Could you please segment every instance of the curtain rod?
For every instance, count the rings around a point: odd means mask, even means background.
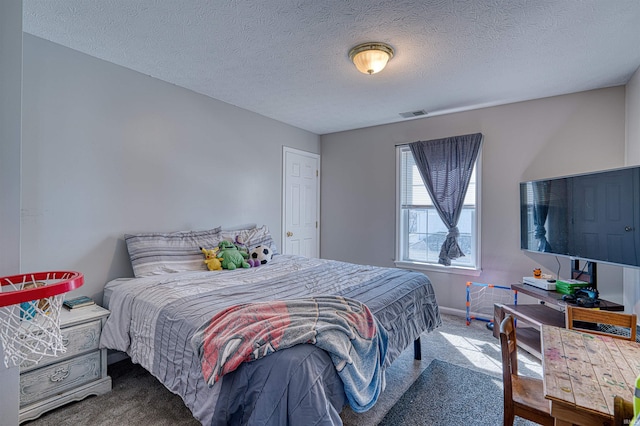
[[[410,145],[412,143],[419,142],[421,141],[416,141],[414,142],[409,142],[405,143],[395,144],[395,147],[399,147],[406,146]],[[452,136],[454,137],[465,136],[471,136],[477,134],[482,134],[480,133],[473,133],[475,134],[462,135],[456,136]],[[447,138],[443,138],[435,139],[434,140],[444,139],[448,139],[453,137],[448,137]],[[482,135],[482,136],[484,140],[484,135]]]

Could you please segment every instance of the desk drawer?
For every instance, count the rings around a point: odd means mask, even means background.
[[[82,385],[101,378],[101,351],[96,351],[91,353],[67,360],[56,363],[21,374],[20,379],[20,407],[48,397]]]
[[[98,349],[101,330],[101,320],[95,320],[87,323],[65,328],[61,330],[63,344],[67,352],[58,354],[58,356],[46,356],[41,359],[37,365],[28,361],[23,361],[20,367],[22,372],[28,371],[33,369],[42,367],[47,365],[79,354]]]

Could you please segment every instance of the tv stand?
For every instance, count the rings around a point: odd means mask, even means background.
[[[580,268],[580,263],[579,259],[572,259],[572,264],[571,275],[572,279],[580,280],[589,283],[589,286],[593,288],[597,288],[597,262],[587,261],[586,262],[583,268]]]
[[[493,333],[495,337],[499,339],[499,325],[507,314],[511,314],[518,322],[517,337],[518,345],[541,360],[540,331],[542,324],[565,328],[565,318],[564,309],[567,303],[561,299],[563,294],[553,291],[549,291],[525,284],[512,284],[511,289],[539,300],[538,304],[517,304],[510,305],[494,304],[494,324]],[[610,301],[600,299],[600,310],[624,311],[624,306]]]

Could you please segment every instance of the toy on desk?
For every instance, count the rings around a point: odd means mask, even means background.
[[[538,279],[542,277],[542,272],[540,268],[537,268],[533,270],[533,277]]]

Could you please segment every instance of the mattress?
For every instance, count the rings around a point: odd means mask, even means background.
[[[403,270],[278,254],[270,262],[257,268],[228,271],[190,271],[130,279],[119,279],[109,282],[105,288],[105,304],[111,312],[101,336],[101,347],[123,351],[157,378],[171,391],[180,395],[196,419],[207,425],[231,422],[229,407],[243,405],[236,401],[229,401],[229,394],[234,393],[234,385],[244,376],[244,384],[259,385],[251,379],[258,367],[279,368],[274,356],[251,362],[209,387],[203,377],[200,362],[191,345],[192,334],[221,310],[237,304],[296,299],[326,295],[336,295],[355,299],[367,305],[388,335],[388,347],[384,367],[390,365],[406,347],[425,331],[431,331],[441,324],[437,302],[430,281],[424,274]],[[324,403],[323,398],[331,400],[331,407],[316,407],[319,412],[331,408],[330,413],[324,424],[339,424],[340,396],[334,395],[337,382],[326,367],[327,357],[321,354],[309,355],[313,348],[306,351],[290,351],[318,365],[306,368],[323,377],[327,384],[315,404]],[[290,415],[283,411],[264,423],[288,423],[281,416]],[[238,393],[240,398],[247,394],[246,389]]]

